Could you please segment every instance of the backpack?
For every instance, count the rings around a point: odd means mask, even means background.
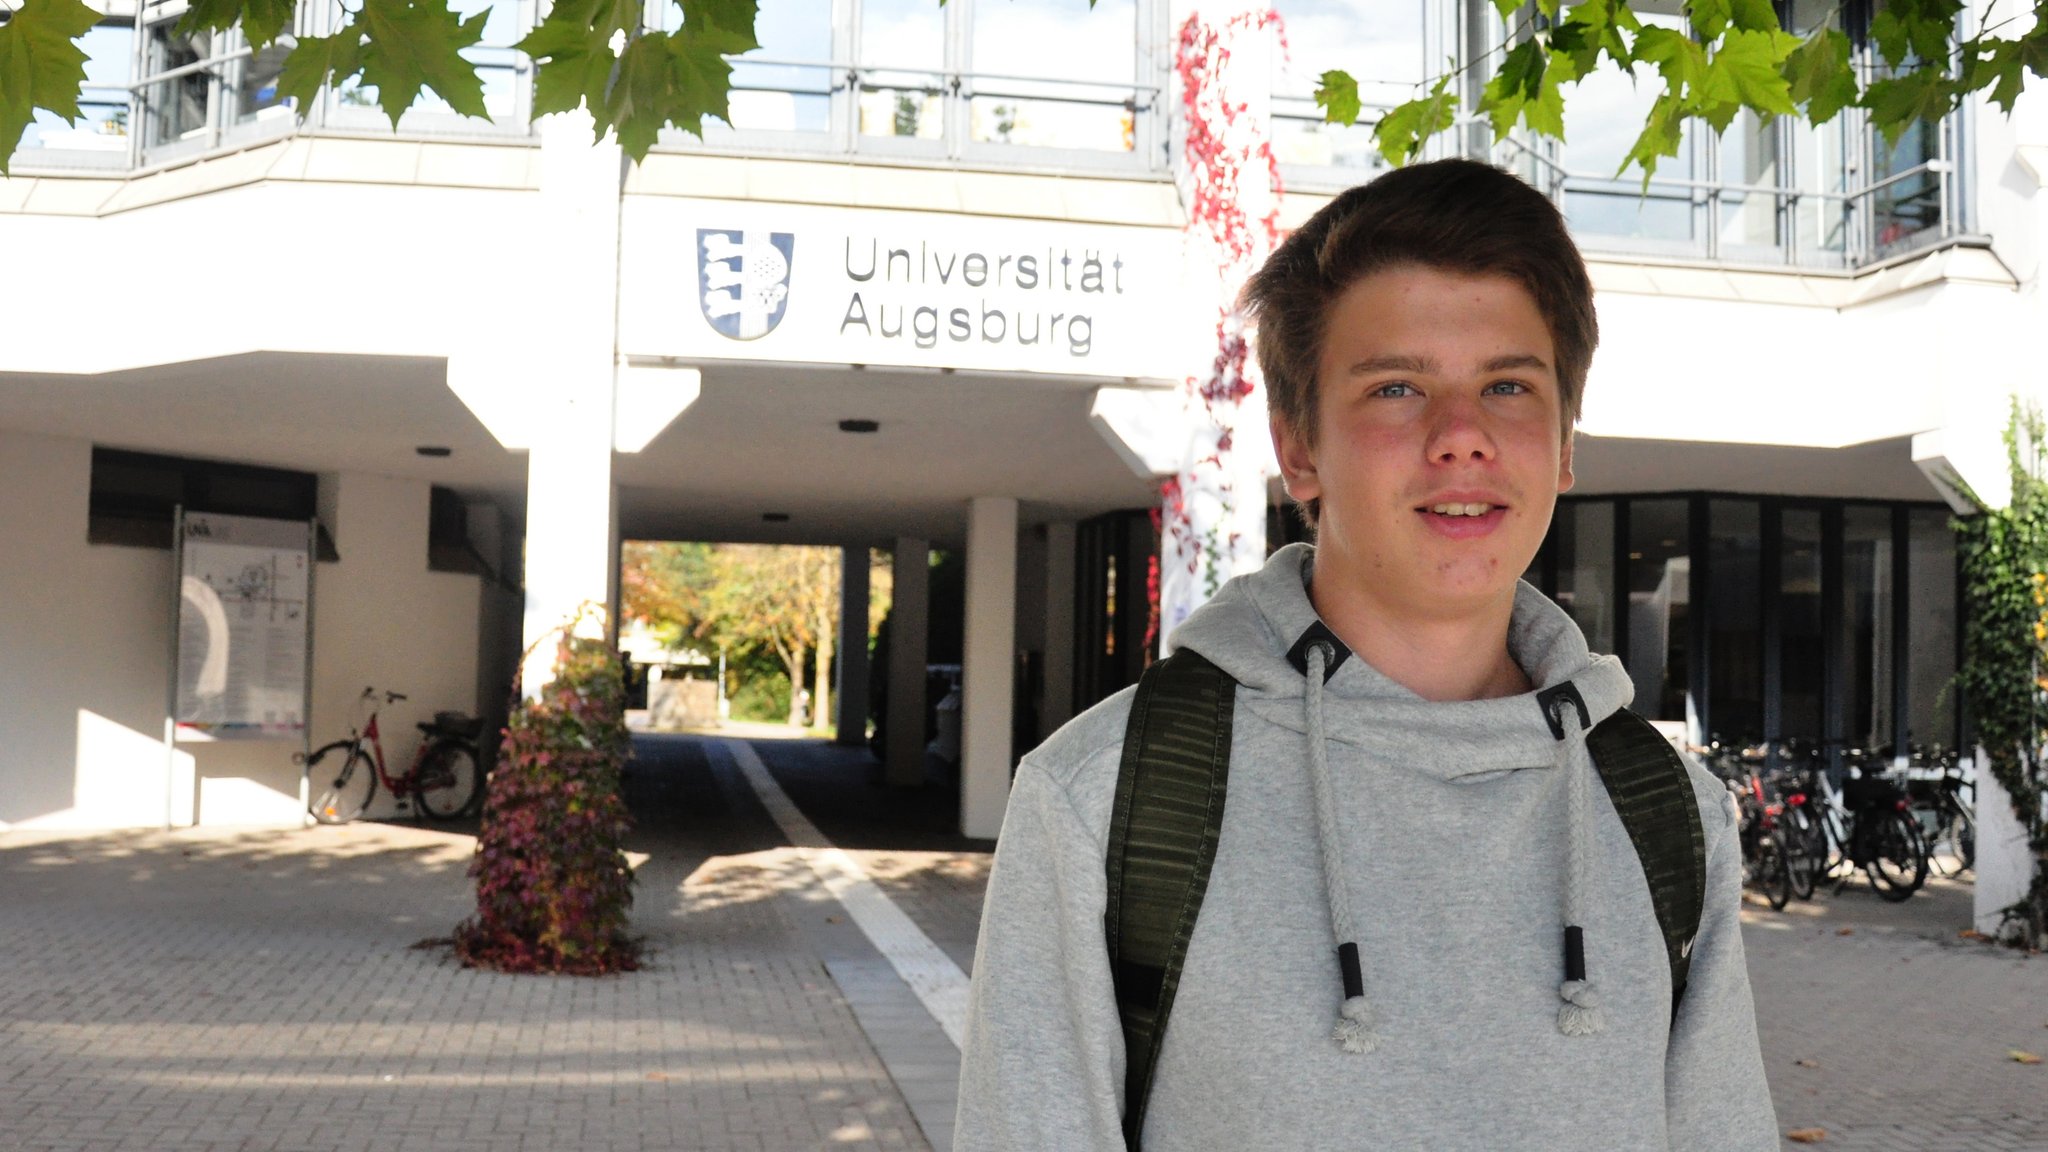
[[[1145,670],[1131,706],[1109,830],[1105,924],[1109,958],[1126,1044],[1125,1137],[1130,1152],[1138,1152],[1151,1081],[1222,828],[1236,684],[1229,675],[1191,649],[1183,648]],[[1688,771],[1669,741],[1643,718],[1623,708],[1587,733],[1588,750],[1641,861],[1670,964],[1674,1019],[1686,986],[1690,954],[1704,904],[1706,861],[1704,834]],[[1562,706],[1576,705],[1583,721],[1586,706],[1568,683],[1538,694],[1555,734],[1564,736]]]

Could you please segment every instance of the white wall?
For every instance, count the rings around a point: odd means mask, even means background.
[[[171,552],[164,550],[87,544],[91,444],[0,430],[0,733],[0,827],[123,827],[161,825],[169,812],[176,823],[297,825],[300,819],[295,744],[276,742],[182,744],[169,789],[162,741],[169,655]],[[317,742],[343,734],[356,693],[369,682],[407,692],[412,700],[385,713],[386,749],[397,771],[409,763],[418,735],[411,725],[440,707],[474,711],[478,701],[479,578],[426,571],[428,484],[361,474],[335,478],[335,537],[342,561],[317,566],[313,730]]]

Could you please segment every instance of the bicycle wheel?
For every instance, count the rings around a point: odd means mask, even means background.
[[[432,819],[445,821],[461,816],[470,808],[477,796],[481,781],[474,749],[453,741],[442,741],[435,744],[422,759],[413,786],[423,812]]]
[[[1865,817],[1876,822],[1870,829],[1872,855],[1866,869],[1879,895],[1890,902],[1903,902],[1922,886],[1927,876],[1928,864],[1924,840],[1920,837],[1916,821],[1907,813],[1892,812]]]
[[[1782,832],[1775,830],[1761,838],[1756,865],[1756,880],[1759,889],[1765,896],[1774,910],[1782,910],[1789,902],[1793,893],[1793,884]]]
[[[1788,807],[1783,832],[1787,866],[1794,895],[1801,900],[1811,899],[1815,890],[1816,876],[1821,867],[1825,841],[1822,833],[1822,850],[1817,854],[1814,849],[1815,822],[1804,808]]]
[[[370,755],[361,748],[343,744],[334,749],[340,763],[324,770],[317,754],[310,762],[309,809],[316,822],[333,825],[344,824],[361,817],[375,794],[377,778]]]

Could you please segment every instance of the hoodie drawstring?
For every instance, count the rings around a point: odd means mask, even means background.
[[[1324,735],[1323,714],[1323,687],[1334,653],[1328,643],[1319,640],[1308,645],[1303,654],[1306,665],[1306,717],[1312,779],[1322,867],[1334,937],[1338,942],[1338,962],[1345,996],[1332,1035],[1346,1052],[1362,1054],[1374,1051],[1378,1045],[1372,1010],[1365,996],[1362,971],[1347,889]]]
[[[1587,884],[1586,870],[1591,856],[1587,777],[1592,769],[1586,740],[1591,718],[1576,688],[1568,680],[1537,695],[1555,739],[1554,764],[1567,780],[1568,859],[1564,886],[1562,915],[1565,948],[1564,979],[1559,988],[1560,1006],[1557,1021],[1558,1030],[1566,1036],[1589,1036],[1604,1030],[1597,991],[1587,976],[1582,921],[1582,896]],[[1578,724],[1570,724],[1566,706],[1576,706]]]

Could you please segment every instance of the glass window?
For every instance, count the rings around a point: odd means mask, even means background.
[[[944,132],[945,52],[946,9],[928,0],[861,0],[859,42],[856,58],[860,71],[859,134],[940,140]]]
[[[211,91],[215,76],[202,69],[149,85],[141,90],[147,122],[143,144],[153,146],[203,138],[210,128]],[[166,20],[149,26],[145,48],[145,73],[151,77],[211,58],[215,34],[202,32],[187,36],[176,33],[176,20]]]
[[[1844,710],[1844,737],[1851,746],[1865,748],[1889,747],[1894,742],[1893,707],[1893,672],[1896,656],[1893,643],[1893,540],[1889,507],[1851,506],[1844,511],[1842,620],[1838,624],[1842,641],[1841,693]]]
[[[1909,617],[1907,655],[1909,740],[1922,744],[1940,744],[1952,749],[1957,746],[1955,701],[1948,685],[1956,670],[1957,627],[1956,604],[1956,561],[1948,511],[1938,508],[1915,508],[1908,513],[1908,572]]]
[[[1706,720],[1709,736],[1731,743],[1749,744],[1761,739],[1764,734],[1760,581],[1761,522],[1759,504],[1753,500],[1718,499],[1709,502],[1709,600],[1707,605],[1709,636],[1709,714]]]
[[[20,139],[18,150],[35,149],[125,154],[128,150],[129,95],[124,89],[129,80],[133,61],[134,32],[130,24],[102,24],[88,30],[76,43],[86,55],[84,86],[78,99],[82,117],[76,123],[39,108]]]
[[[1628,651],[1625,662],[1635,686],[1633,708],[1649,719],[1687,720],[1690,558],[1688,502],[1682,499],[1632,500],[1629,507],[1629,604]]]
[[[1560,505],[1556,517],[1555,541],[1558,552],[1556,600],[1580,626],[1592,651],[1600,654],[1614,651],[1614,504],[1609,501],[1576,501]]]
[[[1844,263],[1848,215],[1843,198],[1850,170],[1847,157],[1851,115],[1839,115],[1827,124],[1815,128],[1797,120],[1787,124],[1792,153],[1792,182],[1805,194],[1793,205],[1801,263],[1814,263],[1817,256],[1832,257],[1823,263]],[[1839,28],[1842,5],[1836,0],[1792,0],[1789,29],[1804,38],[1824,24]]]
[[[1780,641],[1780,732],[1765,734],[1774,739],[1819,740],[1823,734],[1822,696],[1824,677],[1822,587],[1822,541],[1821,512],[1810,509],[1786,509],[1782,515],[1779,585]]]
[[[739,130],[825,132],[830,129],[834,22],[831,0],[761,0],[754,29],[761,48],[734,60],[729,105],[731,126]]]
[[[1381,111],[1413,98],[1416,85],[1425,80],[1424,5],[1416,0],[1390,3],[1385,0],[1275,0],[1274,9],[1281,19],[1285,42],[1274,61],[1272,146],[1277,160],[1286,165],[1329,166],[1352,171],[1354,183],[1384,166],[1371,139],[1371,126]],[[1343,69],[1357,79],[1364,111],[1357,126],[1328,125],[1313,98],[1323,72]]]
[[[1773,194],[1747,191],[1743,188],[1775,188],[1784,185],[1780,151],[1780,124],[1776,118],[1761,123],[1755,114],[1746,110],[1738,114],[1718,142],[1718,182],[1723,188],[1717,193],[1717,238],[1722,254],[1740,257],[1743,249],[1774,250],[1781,244],[1779,198]],[[1756,258],[1768,258],[1767,253],[1757,251]]]
[[[1559,161],[1574,178],[1566,190],[1564,212],[1574,232],[1591,236],[1668,244],[1693,242],[1695,230],[1692,189],[1653,182],[1645,194],[1639,172],[1616,176],[1639,135],[1663,82],[1653,67],[1640,64],[1630,76],[1609,65],[1595,70],[1567,91],[1566,106],[1568,137],[1559,150]],[[1698,174],[1694,158],[1697,130],[1689,122],[1677,156],[1660,159],[1655,177],[1660,181],[1692,181]],[[1683,16],[1638,12],[1643,24],[1682,30],[1686,25]]]
[[[976,4],[972,12],[969,129],[973,141],[1126,153],[1135,147],[1138,15],[1137,0],[1097,0],[1091,8],[1065,0],[998,0]]]

